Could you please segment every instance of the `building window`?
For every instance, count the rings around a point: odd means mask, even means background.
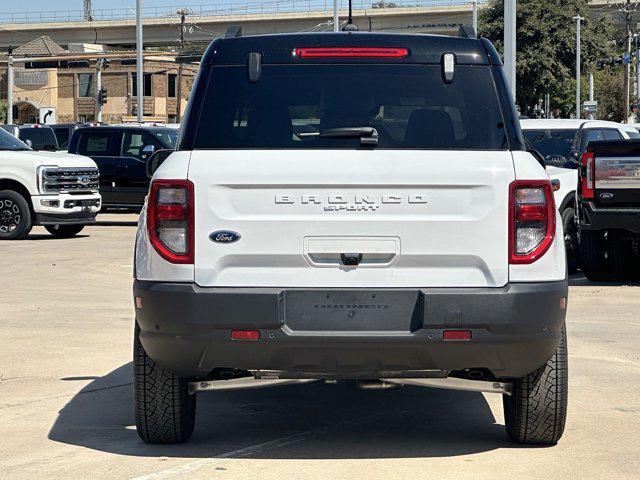
[[[145,73],[144,76],[143,96],[152,96],[152,74],[148,73]],[[137,96],[137,76],[134,72],[132,75],[132,96]]]
[[[94,89],[94,73],[79,73],[78,76],[78,97],[94,97],[95,92]]]
[[[175,74],[168,74],[168,95],[166,95],[170,98],[175,98],[177,95],[177,75]]]
[[[177,123],[177,115],[171,114],[169,114],[168,117],[168,123]]]

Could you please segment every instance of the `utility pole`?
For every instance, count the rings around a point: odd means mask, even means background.
[[[180,62],[178,65],[177,86],[176,93],[177,98],[176,117],[176,122],[179,123],[181,122],[181,113],[182,91],[183,68],[183,64]],[[183,8],[176,12],[180,17],[180,53],[183,54],[186,46],[185,35],[185,28],[186,18],[189,13],[188,10]]]
[[[478,34],[477,29],[478,31],[478,4],[477,0],[473,0],[472,19],[472,26],[476,35]]]
[[[594,78],[593,73],[589,73],[589,101],[594,101]],[[589,114],[589,119],[593,120],[594,119],[594,115],[591,111]]]
[[[581,59],[581,22],[584,18],[578,15],[571,18],[576,21],[576,71],[575,75],[576,79],[576,109],[575,114],[577,119],[581,118],[581,114],[580,99],[581,95],[580,88],[580,81]]]
[[[137,93],[137,121],[141,123],[143,122],[144,94],[143,90],[144,86],[143,48],[142,14],[142,0],[136,0],[136,71]]]
[[[625,55],[626,57],[623,83],[624,95],[624,104],[623,108],[624,116],[624,121],[628,123],[630,103],[630,92],[631,52],[631,24],[636,7],[635,2],[632,6],[630,0],[626,0],[625,6],[619,10],[622,14],[625,24],[625,35],[626,51]]]
[[[103,59],[98,59],[96,66],[97,71],[96,76],[96,122],[102,122],[102,104],[101,100],[102,82],[102,66]]]
[[[339,7],[339,0],[333,0],[333,31],[335,32],[339,32],[339,15],[338,11]]]
[[[12,47],[9,47],[8,51],[7,74],[7,109],[6,124],[8,125],[13,124],[13,93],[14,79],[13,64]]]
[[[516,0],[505,0],[504,5],[504,70],[506,77],[508,88],[514,100],[516,97]]]
[[[84,13],[83,11],[84,16],[84,20],[90,22],[94,20],[93,16],[92,1],[93,0],[84,0]]]

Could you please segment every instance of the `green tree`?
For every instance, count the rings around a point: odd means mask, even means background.
[[[587,19],[583,21],[581,33],[582,73],[595,69],[595,64],[599,59],[611,57],[616,50],[615,44],[616,30],[610,19],[604,18],[596,19],[588,16],[587,0],[565,0],[561,2],[550,0],[518,0],[517,11],[517,31],[516,102],[523,114],[533,115],[535,105],[541,103],[546,93],[550,94],[552,111],[557,111],[563,116],[569,116],[575,109],[575,93],[571,86],[575,87],[575,22],[572,17],[579,14]],[[491,40],[501,54],[503,53],[504,17],[504,0],[490,0],[487,6],[482,10],[479,23],[481,35]]]

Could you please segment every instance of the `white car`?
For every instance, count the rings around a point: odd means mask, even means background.
[[[34,225],[43,225],[52,235],[63,238],[70,237],[80,232],[86,224],[94,222],[101,205],[101,197],[98,191],[98,168],[91,158],[57,152],[34,151],[28,146],[3,129],[0,129],[0,240],[23,239],[28,235]]]
[[[138,435],[149,443],[175,443],[187,440],[194,430],[196,395],[239,376],[279,380],[302,379],[435,384],[503,394],[506,432],[513,441],[528,444],[554,444],[563,433],[567,403],[567,359],[564,321],[568,290],[562,225],[557,223],[551,183],[543,166],[526,150],[513,103],[509,98],[499,56],[489,40],[438,36],[343,32],[237,37],[214,40],[204,55],[182,124],[176,152],[158,151],[147,161],[153,176],[136,237],[133,296],[135,309],[134,397]]]
[[[591,141],[602,140],[615,140],[635,138],[640,138],[640,133],[631,125],[599,120],[571,119],[522,119],[520,123],[523,134],[531,148],[535,149],[544,157],[550,179],[556,179],[560,181],[560,189],[554,193],[554,198],[562,219],[570,273],[574,272],[580,265],[578,244],[577,227],[575,221],[576,190],[578,182],[578,168],[582,154],[586,151],[587,144]]]

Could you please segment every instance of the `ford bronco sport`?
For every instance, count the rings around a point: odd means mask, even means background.
[[[163,163],[150,158],[153,177],[136,238],[134,296],[136,318],[134,351],[136,426],[142,440],[153,443],[178,443],[190,437],[194,429],[196,393],[235,375],[280,379],[378,380],[455,382],[471,389],[503,393],[507,434],[518,443],[553,444],[561,437],[565,423],[567,395],[565,312],[567,301],[566,258],[549,176],[534,154],[526,151],[514,105],[506,87],[501,62],[492,44],[484,39],[436,36],[342,32],[336,33],[228,37],[214,40],[204,55],[184,119],[177,148]]]

